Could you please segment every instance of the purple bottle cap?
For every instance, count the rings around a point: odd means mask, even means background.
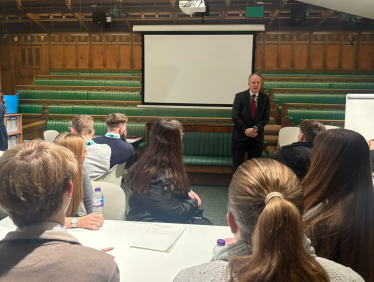
[[[99,187],[95,188],[95,192],[96,192],[100,191],[101,193],[101,189],[102,188]]]
[[[218,239],[217,241],[217,245],[220,246],[225,246],[225,240],[223,239]]]

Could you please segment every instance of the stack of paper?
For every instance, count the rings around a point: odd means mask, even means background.
[[[164,252],[170,252],[173,247],[178,240],[181,236],[186,228],[186,225],[176,224],[165,224],[157,223],[155,224],[151,224],[135,241],[130,247],[137,248],[159,251]]]

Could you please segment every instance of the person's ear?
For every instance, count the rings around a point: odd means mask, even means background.
[[[73,184],[71,180],[70,180],[67,185],[66,195],[70,198],[72,197],[73,193]]]
[[[93,129],[91,134],[92,138],[95,134],[95,130]]]
[[[227,214],[227,220],[232,234],[236,234],[238,231],[238,227],[233,216],[229,211]]]

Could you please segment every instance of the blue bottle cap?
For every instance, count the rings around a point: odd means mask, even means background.
[[[100,191],[101,193],[101,189],[102,188],[99,187],[95,188],[95,192],[96,192]]]
[[[223,239],[218,239],[217,241],[217,245],[220,246],[225,246],[225,240]]]

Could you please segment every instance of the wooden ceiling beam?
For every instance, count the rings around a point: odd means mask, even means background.
[[[270,27],[276,19],[280,13],[280,10],[279,9],[275,11],[272,15],[272,17],[268,24],[266,25],[266,29],[269,29]]]
[[[325,13],[324,18],[320,21],[312,28],[311,32],[313,32],[320,26],[330,18],[336,11],[337,10],[333,10],[331,9]]]
[[[30,13],[26,13],[26,16],[32,21],[40,27],[46,32],[49,33],[49,31],[45,26],[40,23],[35,15]]]
[[[221,19],[221,24],[223,24],[226,18],[227,14],[227,12],[229,8],[231,1],[232,0],[225,0],[225,4],[224,8],[222,12]]]
[[[79,13],[75,12],[73,14],[75,18],[79,21],[80,25],[88,32],[86,33],[91,33],[90,29],[87,26],[83,21],[82,17]]]

